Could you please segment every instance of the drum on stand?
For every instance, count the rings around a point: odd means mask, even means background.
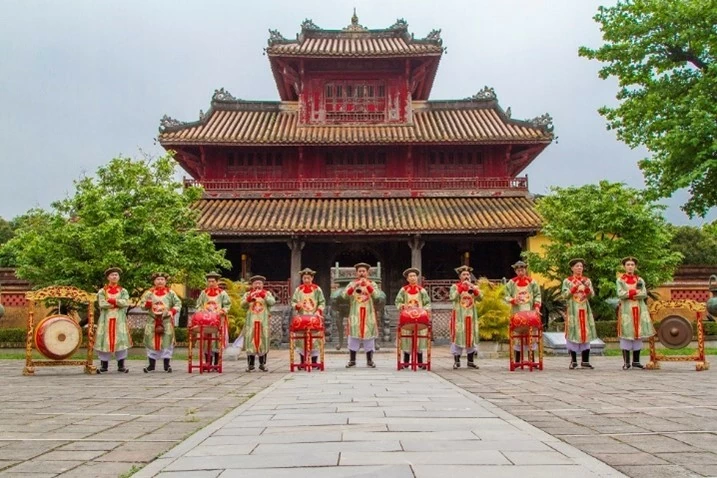
[[[422,330],[428,328],[430,321],[428,313],[425,309],[418,307],[406,307],[401,310],[399,318],[399,326],[402,328]]]
[[[323,318],[319,315],[313,314],[295,315],[291,320],[290,325],[289,343],[290,347],[290,371],[293,372],[295,368],[304,369],[309,372],[314,368],[324,371],[324,351],[325,344],[324,327]],[[305,346],[299,352],[304,358],[304,363],[295,363],[295,340],[302,340]],[[312,341],[317,339],[319,340],[319,360],[315,363],[311,362]]]
[[[402,308],[399,317],[399,322],[396,335],[396,348],[397,370],[401,370],[406,366],[410,367],[414,372],[419,367],[430,371],[431,365],[432,329],[432,325],[428,311],[420,307],[412,306]],[[401,350],[401,339],[409,339],[411,342],[411,351],[403,351],[410,354],[410,358],[408,364],[403,363],[400,356]],[[425,362],[418,362],[418,351],[419,340],[426,340],[427,352]]]
[[[63,315],[52,315],[40,321],[37,325],[34,332],[34,337],[36,348],[46,357],[55,360],[62,360],[71,356],[76,352],[80,345],[82,340],[82,330],[78,323],[70,317]]]

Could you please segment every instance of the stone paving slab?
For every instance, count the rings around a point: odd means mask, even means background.
[[[327,373],[288,373],[287,351],[271,351],[268,374],[244,372],[244,361],[226,361],[224,374],[187,374],[183,363],[178,363],[173,374],[141,374],[142,361],[130,361],[131,373],[87,377],[74,367],[38,369],[36,377],[21,377],[23,361],[0,361],[0,477],[118,477],[145,466],[136,476],[186,477],[248,476],[241,468],[164,471],[181,458],[199,458],[213,454],[229,460],[234,453],[260,459],[310,449],[319,453],[306,461],[337,458],[336,464],[308,468],[310,477],[373,476],[424,477],[471,473],[494,477],[513,476],[619,476],[619,471],[631,477],[717,477],[717,373],[711,370],[697,374],[692,363],[664,363],[661,371],[620,370],[620,357],[593,357],[596,369],[568,371],[566,358],[547,358],[545,371],[507,371],[507,359],[479,360],[480,370],[454,369],[447,347],[434,347],[433,373],[396,371],[394,353],[377,353],[378,369],[343,369],[344,355],[328,355]],[[409,457],[437,453],[438,462],[453,451],[464,462],[471,450],[487,460],[498,452],[510,464],[450,464],[395,462],[394,454]],[[261,469],[262,477],[301,476],[301,468],[281,468],[275,463]],[[449,424],[456,418],[479,422],[460,430]],[[395,464],[347,464],[359,459],[385,461]],[[603,460],[615,470],[594,459],[589,470],[583,462],[588,455]],[[446,389],[444,378],[458,388]],[[262,392],[268,387],[280,393]],[[435,420],[435,428],[423,425]]]
[[[578,369],[568,370],[568,358],[549,357],[545,359],[545,371],[507,371],[508,360],[484,360],[479,371],[449,368],[450,354],[443,348],[436,348],[435,360],[440,364],[432,368],[436,373],[467,391],[516,416],[632,477],[717,477],[717,463],[713,463],[717,448],[717,374],[714,369],[697,373],[692,362],[662,363],[662,370],[653,371],[634,369],[621,371],[621,357],[591,357],[595,370]]]
[[[285,375],[283,355],[270,356],[269,367],[277,372],[248,374],[244,372],[245,362],[226,362],[223,374],[186,374],[186,362],[176,362],[174,373],[155,372],[147,375],[141,370],[145,362],[129,360],[130,374],[84,375],[79,367],[37,368],[35,376],[27,377],[20,375],[25,362],[17,360],[0,360],[0,477],[110,477],[114,478],[140,468],[171,448],[193,433],[232,410],[258,392]]]
[[[328,356],[327,372],[288,374],[225,416],[201,430],[137,473],[136,478],[186,476],[200,472],[223,478],[251,474],[264,477],[282,476],[382,476],[446,476],[447,469],[459,476],[471,473],[481,476],[556,476],[557,471],[587,477],[620,477],[624,475],[601,462],[547,434],[480,398],[431,373],[398,372],[392,367],[393,357],[378,355],[378,369],[344,369],[344,357]],[[348,404],[360,406],[347,412]],[[299,410],[303,412],[286,414],[285,410]]]

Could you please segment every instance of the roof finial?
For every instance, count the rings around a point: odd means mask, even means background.
[[[357,26],[358,24],[358,18],[356,13],[356,9],[354,6],[353,10],[353,14],[351,18],[351,21],[352,25]]]

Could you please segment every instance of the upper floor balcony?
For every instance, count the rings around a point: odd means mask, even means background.
[[[472,196],[525,196],[528,192],[528,177],[447,177],[425,178],[396,178],[374,177],[348,178],[315,178],[217,179],[196,180],[185,178],[184,183],[186,187],[198,185],[203,186],[205,197],[212,198],[232,197],[251,198],[323,197],[327,198],[342,197],[409,197]]]

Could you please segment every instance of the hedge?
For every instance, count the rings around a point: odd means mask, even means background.
[[[26,328],[0,328],[0,343],[25,343],[26,339]],[[132,339],[135,346],[142,346],[144,334],[144,329],[132,329],[131,332]],[[187,343],[187,329],[178,327],[175,330],[175,338],[178,343]],[[83,329],[83,336],[86,340],[86,329]]]

